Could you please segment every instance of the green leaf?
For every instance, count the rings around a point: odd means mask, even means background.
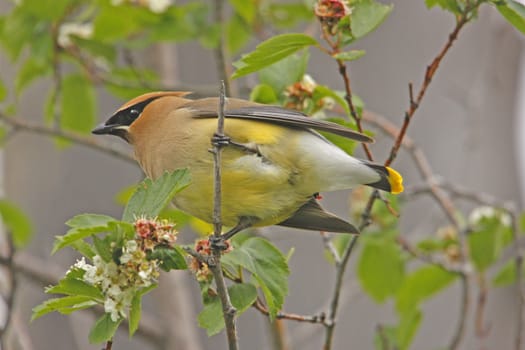
[[[18,96],[23,90],[28,85],[37,78],[45,76],[51,72],[50,65],[38,58],[31,57],[26,60],[22,66],[18,71],[18,73],[15,79],[15,91]]]
[[[438,6],[445,10],[456,14],[460,14],[461,13],[461,9],[458,4],[456,0],[425,0],[425,3],[428,8],[431,8],[435,6]]]
[[[363,50],[352,50],[350,51],[337,53],[332,56],[333,58],[344,61],[351,61],[356,60],[360,58],[365,55],[365,51]]]
[[[0,217],[3,223],[11,234],[15,247],[20,248],[26,245],[31,239],[33,229],[29,219],[17,206],[6,200],[0,198]]]
[[[478,271],[484,271],[494,263],[496,262],[499,257],[504,246],[508,241],[511,234],[510,228],[504,225],[498,216],[492,217],[483,217],[468,236],[468,241],[470,256],[474,265]]]
[[[504,287],[516,283],[516,260],[510,260],[505,264],[503,266],[492,280],[493,287]]]
[[[423,316],[421,310],[412,310],[408,312],[401,315],[400,321],[396,331],[397,344],[401,350],[408,350],[417,331],[421,323]]]
[[[90,343],[96,344],[106,342],[112,339],[118,328],[123,318],[121,318],[115,322],[111,320],[111,316],[109,313],[105,313],[103,316],[98,319],[91,330],[89,334],[89,339]]]
[[[503,0],[496,3],[496,7],[497,9],[503,17],[517,29],[525,35],[525,6],[517,1],[511,0]]]
[[[303,21],[307,22],[312,20],[314,16],[314,11],[312,11],[312,5],[307,2],[309,1],[301,1],[296,3],[274,2],[265,3],[268,19],[274,25],[279,28],[294,28],[299,22]]]
[[[277,313],[283,305],[284,299],[288,292],[288,279],[289,271],[286,258],[275,246],[265,239],[258,237],[253,237],[246,240],[239,246],[234,248],[232,252],[224,255],[222,259],[223,264],[235,270],[240,266],[249,271],[257,281],[263,292],[268,306],[271,319],[274,319]]]
[[[214,335],[220,332],[225,326],[220,298],[215,296],[205,304],[203,309],[198,317],[199,326],[207,330],[208,337]],[[255,301],[257,297],[257,292],[256,288],[253,284],[245,283],[233,284],[228,288],[228,292],[232,304],[237,311],[237,315],[240,315],[248,309]]]
[[[91,307],[97,304],[97,302],[93,301],[91,297],[75,295],[58,298],[49,299],[40,304],[34,308],[31,319],[32,321],[48,313],[56,311],[65,314],[69,314],[74,311]]]
[[[53,248],[52,254],[63,248],[77,243],[78,241],[102,232],[110,231],[112,227],[118,223],[114,218],[105,215],[91,214],[82,214],[78,215],[66,222],[66,225],[70,226],[71,228],[65,235],[56,237]]]
[[[353,155],[354,152],[359,143],[355,141],[341,136],[326,132],[321,132],[321,134],[331,142],[343,150],[349,155]],[[347,121],[341,118],[328,118],[327,120],[338,124],[346,127],[353,130],[357,130],[355,124]]]
[[[132,301],[131,302],[129,313],[129,322],[128,324],[129,328],[129,332],[130,338],[135,333],[139,326],[140,319],[141,315],[142,305],[142,294],[136,293],[133,297]]]
[[[243,47],[248,43],[251,38],[250,28],[242,18],[238,15],[233,15],[226,25],[226,39],[228,51],[231,53],[236,53]]]
[[[250,94],[250,100],[258,103],[267,104],[278,104],[279,102],[274,90],[270,85],[264,84],[257,84],[252,90]]]
[[[309,54],[306,50],[299,54],[293,54],[259,71],[258,75],[261,83],[270,86],[273,90],[276,96],[281,95],[287,87],[301,80],[306,73],[309,59]]]
[[[351,22],[350,20],[352,36],[355,40],[363,37],[377,28],[387,17],[393,9],[393,5],[387,5],[371,0],[363,0],[355,3],[352,7]]]
[[[75,295],[88,297],[94,300],[102,301],[104,298],[100,290],[96,287],[78,278],[73,278],[71,271],[56,285],[48,288],[44,291],[48,294],[56,294]]]
[[[166,172],[158,179],[154,181],[150,179],[146,179],[140,184],[128,203],[124,211],[123,217],[123,221],[132,222],[137,217],[143,216],[152,217],[156,217],[171,200],[175,194],[179,192],[189,185],[190,181],[190,175],[188,169],[179,169],[172,172]]]
[[[7,98],[8,91],[6,86],[2,79],[1,81],[0,79],[0,102],[5,100],[6,96]],[[3,136],[0,136],[0,143],[2,142]]]
[[[241,60],[234,63],[234,65],[237,69],[232,76],[233,79],[261,70],[261,69],[279,61],[303,48],[314,45],[318,45],[317,41],[311,37],[303,34],[282,34],[273,37],[258,45],[254,51],[246,55],[242,56]]]
[[[148,259],[152,260],[154,259],[158,259],[160,264],[159,266],[165,271],[169,271],[174,269],[179,270],[183,270],[187,269],[187,265],[185,257],[186,255],[182,250],[182,249],[176,246],[172,248],[162,246],[158,246],[148,255]]]
[[[253,23],[256,13],[256,9],[257,11],[254,1],[241,0],[229,0],[229,2],[235,11],[237,13],[249,24]]]
[[[389,238],[375,237],[361,241],[364,243],[357,267],[358,276],[364,290],[377,302],[384,302],[387,297],[394,295],[402,284],[405,272],[405,266],[401,251],[395,241]]]
[[[400,314],[404,314],[416,309],[420,303],[451,284],[456,279],[458,275],[444,270],[436,266],[431,265],[420,268],[408,275],[406,277],[396,296],[396,309]]]
[[[98,214],[79,214],[68,220],[65,224],[71,228],[90,228],[103,227],[107,227],[110,222],[115,222],[116,220],[110,216]]]
[[[18,5],[26,12],[38,18],[50,21],[56,20],[62,17],[67,7],[71,5],[72,0],[53,0],[52,6],[48,6],[50,5],[44,1],[38,0],[25,0]]]
[[[61,111],[60,122],[62,128],[83,133],[87,133],[91,131],[95,124],[96,102],[93,85],[85,76],[78,74],[69,74],[62,81]]]

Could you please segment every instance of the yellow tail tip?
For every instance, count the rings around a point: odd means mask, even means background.
[[[404,189],[403,186],[403,179],[400,173],[393,169],[389,167],[386,167],[387,170],[389,174],[389,178],[388,178],[391,188],[391,193],[396,194],[402,193]]]

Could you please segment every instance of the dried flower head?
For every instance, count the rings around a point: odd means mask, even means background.
[[[339,22],[342,18],[352,13],[347,0],[318,0],[314,8],[314,12],[317,17],[323,26],[327,29],[330,34],[335,34],[336,29]]]

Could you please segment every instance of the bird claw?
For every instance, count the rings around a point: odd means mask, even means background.
[[[220,135],[216,133],[213,134],[211,141],[212,145],[216,147],[221,147],[228,146],[231,142],[231,138],[225,135]]]
[[[209,239],[211,249],[214,250],[224,251],[228,249],[230,245],[227,243],[225,238],[222,234],[221,236],[210,236]]]

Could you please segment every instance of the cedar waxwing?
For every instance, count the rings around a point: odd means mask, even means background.
[[[312,230],[335,232],[358,233],[358,229],[340,218],[323,210],[315,199],[319,192],[347,189],[362,184],[393,193],[403,192],[402,177],[393,169],[354,158],[330,142],[314,130],[326,131],[362,142],[372,142],[370,137],[334,123],[308,118],[300,112],[275,106],[263,105],[239,99],[228,98],[225,107],[225,135],[231,138],[231,143],[222,149],[222,225],[234,228],[226,234],[230,238],[234,233],[251,226],[280,225]],[[213,202],[213,158],[209,152],[211,140],[217,128],[218,98],[206,98],[195,100],[185,98],[187,92],[152,92],[135,98],[125,104],[103,124],[93,130],[93,134],[111,134],[121,137],[132,145],[137,160],[148,177],[155,179],[165,172],[181,168],[189,168],[191,176],[191,184],[175,196],[173,202],[180,209],[207,222],[212,222]]]

